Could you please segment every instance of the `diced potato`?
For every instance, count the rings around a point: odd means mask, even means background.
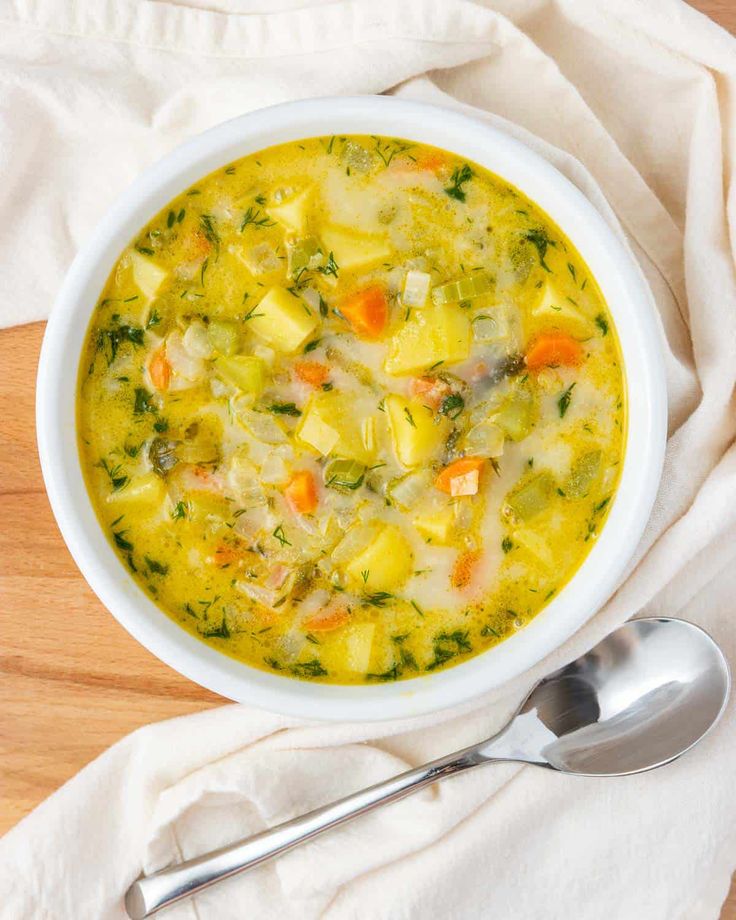
[[[145,297],[150,300],[155,297],[163,282],[168,276],[168,272],[151,259],[132,249],[130,256],[134,282]]]
[[[137,476],[133,476],[124,488],[110,493],[107,498],[108,502],[113,503],[138,502],[151,505],[158,505],[164,500],[166,489],[163,479],[155,473],[151,472]]]
[[[446,545],[450,542],[454,530],[455,518],[453,507],[448,507],[434,513],[419,515],[413,519],[413,525],[422,536],[435,544]]]
[[[367,465],[373,460],[376,446],[370,447],[363,439],[363,419],[356,415],[354,403],[350,396],[336,392],[317,394],[311,398],[296,433],[299,440],[312,447],[324,456],[331,454],[340,458],[356,460]]]
[[[214,362],[214,369],[220,378],[245,392],[257,397],[264,389],[266,380],[266,368],[262,359],[255,356],[245,356],[241,355],[232,357],[218,356]]]
[[[318,318],[308,312],[302,301],[283,287],[274,286],[262,298],[248,322],[248,327],[270,345],[283,353],[294,353],[303,345],[319,324]]]
[[[342,647],[341,664],[353,672],[365,674],[369,669],[375,630],[375,625],[368,623],[350,625],[339,640]]]
[[[350,271],[364,268],[389,258],[391,254],[391,248],[387,240],[380,236],[359,233],[351,229],[331,225],[324,228],[320,235],[326,253],[332,253],[339,270],[344,271]]]
[[[328,456],[336,446],[340,438],[338,431],[323,420],[318,410],[312,407],[304,416],[297,430],[298,439],[314,449],[323,456]]]
[[[268,216],[279,223],[287,232],[301,238],[306,235],[308,222],[308,211],[313,197],[314,185],[308,185],[299,192],[282,202],[267,209]]]
[[[409,468],[420,466],[433,458],[448,435],[449,422],[441,416],[436,422],[433,414],[417,399],[407,400],[396,394],[391,394],[385,398],[385,409],[388,419],[395,453],[400,463]]]
[[[366,548],[352,559],[345,569],[345,574],[353,584],[368,592],[385,591],[390,592],[399,587],[408,579],[413,570],[413,554],[408,541],[398,526],[386,523],[377,533],[375,537]]]
[[[410,316],[394,334],[389,344],[388,356],[385,362],[385,369],[388,374],[402,375],[420,372],[439,362],[450,364],[466,360],[469,356],[471,336],[470,322],[462,308],[453,304],[414,309]]]
[[[586,338],[594,333],[593,325],[565,296],[561,294],[550,280],[546,280],[541,290],[540,297],[537,303],[530,312],[533,317],[562,327],[579,337]]]

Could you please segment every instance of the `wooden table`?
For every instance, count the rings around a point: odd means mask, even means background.
[[[104,609],[79,573],[61,539],[46,498],[37,457],[34,427],[34,384],[43,323],[0,332],[0,630],[2,653],[0,671],[0,833],[4,832],[99,753],[128,732],[147,723],[217,705],[220,698],[177,675],[132,639]],[[736,33],[736,0],[698,0],[695,5]],[[722,920],[736,920],[736,886],[723,910]]]

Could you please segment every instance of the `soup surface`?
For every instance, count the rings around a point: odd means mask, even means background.
[[[603,525],[619,476],[625,424],[624,382],[614,327],[594,281],[577,252],[550,219],[518,191],[478,166],[440,150],[402,140],[359,136],[310,139],[275,147],[230,164],[183,193],[146,226],[119,259],[94,312],[80,368],[78,422],[82,463],[99,520],[139,585],[181,626],[223,652],[254,666],[298,678],[350,684],[405,679],[455,664],[506,638],[533,618],[575,573]]]

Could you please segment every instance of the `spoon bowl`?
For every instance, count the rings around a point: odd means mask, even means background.
[[[698,742],[719,719],[730,693],[730,671],[720,648],[702,629],[688,622],[671,618],[644,619],[629,621],[608,636],[586,654],[540,681],[531,691],[507,729],[490,741],[489,757],[525,761],[567,773],[602,776],[618,776],[650,770],[678,758]]]
[[[508,724],[493,737],[409,771],[237,843],[137,880],[127,892],[125,903],[129,917],[140,920],[229,876],[248,870],[364,813],[401,799],[441,779],[491,763],[522,762],[563,773],[590,776],[620,776],[647,771],[672,761],[694,746],[718,722],[730,694],[730,675],[726,660],[715,641],[699,627],[678,619],[652,618],[631,621],[618,628],[587,653],[537,682]]]

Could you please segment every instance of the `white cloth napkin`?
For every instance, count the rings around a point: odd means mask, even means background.
[[[485,735],[500,726],[534,678],[584,649],[636,612],[682,615],[707,627],[736,661],[736,417],[733,400],[736,371],[736,191],[736,41],[679,0],[327,0],[190,0],[177,4],[139,0],[0,0],[0,326],[44,317],[74,253],[107,207],[139,170],[191,134],[252,108],[302,96],[386,91],[464,109],[499,125],[538,149],[581,188],[630,244],[654,291],[666,340],[671,436],[658,504],[628,577],[608,604],[563,648],[533,671],[473,707],[404,724],[311,725],[241,706],[230,706],[144,728],[116,744],[0,840],[0,916],[9,920],[105,920],[123,917],[122,894],[143,867],[147,872],[261,829]],[[718,729],[688,756],[661,771],[620,780],[574,779],[516,766],[496,767],[455,779],[350,825],[171,910],[173,918],[437,918],[703,920],[717,917],[736,858],[735,798],[736,722],[732,706]]]

